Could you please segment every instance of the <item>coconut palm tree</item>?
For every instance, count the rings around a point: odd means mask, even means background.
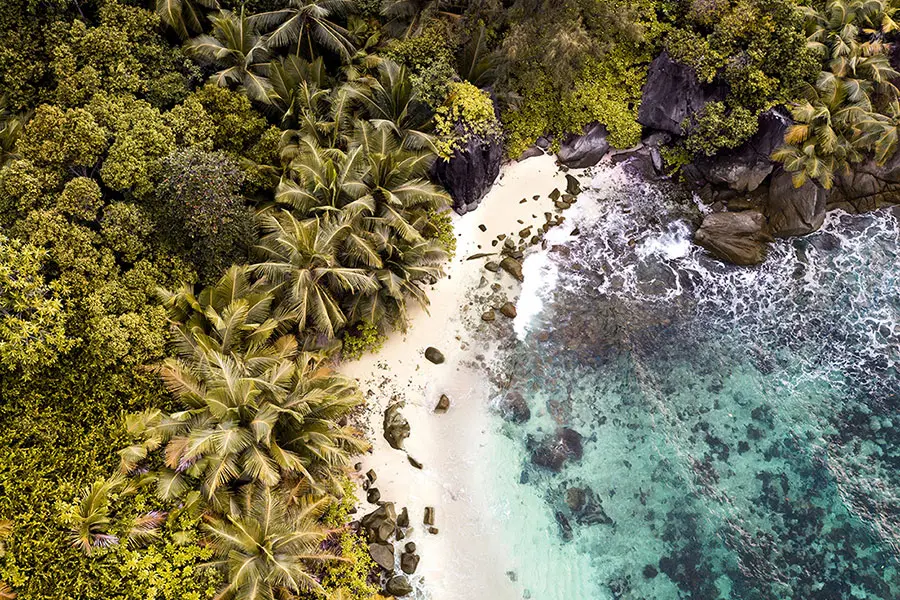
[[[191,33],[200,33],[203,29],[201,17],[203,17],[202,8],[218,10],[220,8],[218,0],[155,0],[155,11],[163,23],[170,27],[183,39],[188,38]]]
[[[373,208],[369,202],[361,200],[368,191],[362,179],[366,166],[361,149],[355,148],[345,152],[335,148],[324,148],[309,135],[295,139],[293,146],[284,148],[282,158],[293,157],[288,166],[289,175],[282,178],[275,194],[275,199],[279,204],[288,205],[300,215],[323,216],[328,214],[336,215],[342,211],[348,213],[371,212]]]
[[[265,44],[269,49],[292,48],[294,54],[312,60],[319,56],[319,48],[337,56],[343,61],[348,60],[354,51],[354,44],[349,31],[337,23],[334,19],[351,12],[355,4],[354,0],[288,0],[285,8],[257,14],[252,17],[252,23],[265,32]]]
[[[465,9],[465,5],[447,0],[383,0],[381,14],[389,20],[385,27],[392,35],[403,39],[419,35],[428,23],[439,18],[457,20],[460,16],[460,11]]]
[[[309,329],[332,340],[348,321],[340,305],[341,298],[347,295],[374,293],[378,288],[370,273],[363,269],[344,266],[337,255],[340,244],[352,229],[351,222],[341,218],[330,219],[318,218],[299,220],[289,211],[278,210],[261,215],[262,228],[265,234],[257,248],[263,260],[253,266],[256,273],[284,286],[282,292],[289,310],[297,315],[298,331],[303,332]]]
[[[208,565],[220,569],[228,582],[216,597],[225,600],[268,600],[291,597],[304,593],[324,594],[324,589],[310,570],[313,565],[328,561],[346,560],[321,550],[321,543],[329,533],[317,521],[329,501],[325,498],[306,502],[296,514],[289,514],[284,501],[270,488],[262,487],[246,495],[239,515],[213,519],[203,526],[216,558]]]
[[[261,43],[261,39],[249,17],[245,17],[243,7],[239,15],[224,9],[211,17],[213,25],[212,35],[200,35],[188,41],[185,47],[187,53],[217,70],[210,78],[222,87],[241,86],[250,98],[264,103],[268,102],[271,85],[267,78],[261,73],[268,61],[268,52]]]
[[[319,123],[329,111],[330,82],[321,57],[311,62],[294,55],[269,63],[268,76],[270,84],[269,107],[280,116],[282,128],[289,129],[297,127],[299,123],[307,121],[309,116],[313,116],[312,123]],[[318,127],[312,129],[317,132]]]
[[[433,137],[430,133],[432,114],[427,105],[419,99],[418,94],[411,82],[407,69],[393,61],[385,59],[378,65],[378,77],[364,76],[346,85],[345,89],[350,99],[358,106],[361,117],[371,121],[374,126],[391,128],[401,140],[401,145],[408,149],[434,149]]]

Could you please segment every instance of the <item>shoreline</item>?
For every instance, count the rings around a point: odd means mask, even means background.
[[[486,368],[504,336],[513,335],[513,321],[496,311],[496,320],[490,325],[490,342],[478,331],[483,311],[500,305],[472,298],[477,294],[516,303],[521,284],[506,272],[491,273],[484,269],[486,258],[466,260],[474,254],[499,252],[503,244],[490,245],[499,233],[518,239],[518,232],[531,225],[536,231],[546,222],[545,213],[558,213],[549,195],[553,189],[566,190],[566,173],[560,170],[552,154],[504,165],[499,178],[476,211],[452,217],[457,243],[456,256],[446,265],[446,276],[427,290],[431,303],[428,313],[418,308],[412,311],[408,331],[391,334],[380,351],[341,365],[341,372],[357,380],[366,399],[365,416],[366,434],[373,447],[372,453],[363,456],[361,474],[373,469],[382,500],[394,502],[398,512],[405,506],[409,512],[412,533],[395,547],[414,540],[421,560],[415,574],[409,578],[416,591],[407,598],[443,599],[484,597],[499,600],[521,598],[521,591],[506,573],[511,567],[508,553],[490,520],[490,506],[478,464],[491,458],[484,449],[488,430],[491,387]],[[406,402],[401,411],[412,429],[404,444],[405,452],[391,448],[382,435],[383,411],[394,401]],[[423,524],[424,507],[435,507],[437,534],[429,534]],[[445,356],[444,364],[434,365],[423,357],[427,346],[438,348]],[[377,508],[362,497],[358,505],[358,519]],[[442,393],[451,399],[447,413],[433,412]],[[422,470],[412,466],[406,454],[423,464]]]

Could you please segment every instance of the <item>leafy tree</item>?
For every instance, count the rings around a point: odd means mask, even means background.
[[[5,370],[18,372],[28,379],[42,368],[54,363],[58,357],[73,347],[73,340],[67,338],[65,329],[66,315],[61,301],[51,287],[47,285],[41,272],[46,254],[42,249],[7,238],[0,233],[0,364]]]
[[[270,49],[293,48],[292,52],[309,60],[313,60],[320,55],[317,49],[322,49],[344,61],[349,59],[354,50],[354,44],[349,32],[342,26],[337,23],[336,19],[350,12],[354,4],[353,0],[287,0],[285,8],[257,14],[252,17],[252,23],[265,32],[265,46]]]

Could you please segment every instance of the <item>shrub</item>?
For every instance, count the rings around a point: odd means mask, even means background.
[[[146,251],[146,239],[153,229],[150,221],[144,212],[136,205],[123,202],[117,202],[109,205],[104,209],[101,224],[101,234],[106,245],[120,256],[125,262],[132,263],[136,262],[137,258]]]
[[[343,342],[341,356],[346,360],[357,360],[364,354],[368,352],[377,352],[382,346],[387,337],[380,333],[377,326],[370,322],[363,322],[358,324],[354,328],[354,333],[345,333],[343,337]]]
[[[368,551],[367,543],[361,535],[345,528],[339,535],[340,556],[348,560],[339,562],[333,562],[326,567],[322,579],[322,584],[326,589],[337,590],[344,590],[353,600],[369,600],[379,589],[369,581],[375,568],[375,564]]]
[[[57,201],[57,209],[62,213],[86,221],[96,221],[98,210],[102,207],[103,201],[99,185],[92,179],[84,177],[77,177],[66,183],[60,196]]]
[[[454,82],[449,85],[449,92],[443,104],[435,110],[434,120],[436,133],[442,138],[438,145],[439,154],[445,157],[451,156],[455,150],[462,148],[472,138],[491,139],[500,135],[501,129],[494,110],[494,105],[488,93],[467,82]]]

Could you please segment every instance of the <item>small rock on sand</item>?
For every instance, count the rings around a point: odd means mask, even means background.
[[[439,399],[438,403],[435,407],[435,412],[445,412],[449,409],[450,405],[450,399],[446,394],[442,394]]]
[[[441,351],[433,347],[428,347],[425,351],[425,358],[429,361],[435,364],[442,364],[445,360],[445,358]]]
[[[510,302],[506,302],[501,306],[500,311],[503,315],[507,317],[512,319],[516,317],[517,313],[515,305]]]
[[[435,521],[435,511],[434,507],[426,507],[424,514],[424,524],[429,526],[433,526]]]
[[[522,265],[519,261],[511,257],[508,256],[503,258],[500,264],[500,267],[520,282],[524,280]]]

